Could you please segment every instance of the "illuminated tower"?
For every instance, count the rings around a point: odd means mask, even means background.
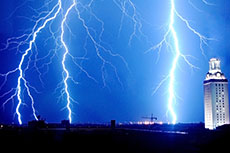
[[[229,124],[229,106],[228,85],[228,81],[225,77],[220,68],[220,60],[216,58],[211,58],[209,62],[209,70],[203,83],[204,85],[204,104],[205,128],[211,129],[215,129],[217,127],[225,124]]]

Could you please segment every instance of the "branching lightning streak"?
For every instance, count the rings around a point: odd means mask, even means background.
[[[145,38],[147,38],[147,36],[142,32],[142,28],[143,26],[141,21],[147,22],[145,20],[141,18],[141,16],[137,10],[137,9],[132,1],[133,0],[113,0],[114,4],[120,9],[122,13],[120,26],[119,29],[118,36],[119,38],[122,29],[124,18],[126,17],[132,21],[133,25],[132,29],[133,29],[129,37],[128,45],[131,46],[131,44],[134,38],[135,37],[139,38],[141,36]],[[132,9],[132,13],[131,14],[128,8],[130,8]],[[139,32],[139,36],[138,34]]]
[[[77,19],[81,21],[82,25],[84,28],[86,32],[86,34],[89,39],[92,42],[96,52],[97,57],[102,61],[101,70],[101,75],[104,87],[108,87],[106,83],[105,72],[106,74],[106,65],[110,66],[112,68],[119,83],[122,87],[123,89],[123,85],[118,74],[117,68],[113,65],[111,61],[106,60],[106,58],[104,58],[102,54],[106,53],[108,55],[112,57],[119,58],[125,65],[128,70],[129,70],[129,68],[128,64],[124,58],[120,55],[116,53],[113,53],[111,49],[107,49],[103,44],[107,44],[106,43],[102,41],[102,37],[104,30],[104,22],[97,17],[91,10],[89,7],[91,6],[94,1],[92,0],[88,5],[87,7],[86,7],[81,4],[80,2],[76,4],[75,11],[76,9],[77,15]],[[91,32],[92,28],[88,26],[85,20],[81,15],[80,10],[79,12],[78,6],[83,8],[89,11],[92,16],[101,24],[101,31],[99,32],[98,41],[97,40],[93,34]],[[94,81],[96,80],[94,79],[93,79]],[[104,53],[101,52],[103,51]]]
[[[16,108],[16,112],[18,116],[18,120],[19,124],[22,124],[21,115],[19,109],[22,103],[21,94],[21,81],[23,81],[25,86],[27,90],[27,92],[32,102],[32,104],[33,114],[36,120],[38,120],[37,115],[36,117],[35,110],[33,104],[34,104],[34,100],[32,96],[31,95],[29,88],[27,84],[27,82],[23,75],[22,65],[26,56],[28,55],[29,51],[33,50],[32,49],[32,46],[36,39],[38,33],[45,27],[48,22],[56,18],[57,14],[60,12],[61,8],[61,1],[59,0],[58,4],[50,11],[50,14],[54,11],[57,6],[58,8],[58,9],[53,16],[45,20],[45,22],[35,31],[33,35],[33,39],[31,41],[30,40],[29,47],[22,56],[21,61],[20,61],[18,69],[19,69],[20,75],[18,78],[17,93],[18,104]]]
[[[66,59],[67,54],[68,56],[69,51],[67,46],[65,42],[64,41],[64,37],[63,39],[64,33],[64,25],[66,21],[66,19],[70,11],[76,4],[75,0],[73,0],[73,1],[72,5],[68,8],[65,14],[61,24],[61,41],[64,47],[65,51],[64,56],[63,54],[62,65],[63,69],[65,74],[65,76],[63,75],[65,90],[65,91],[67,98],[67,102],[66,106],[68,110],[69,114],[68,112],[68,117],[70,124],[72,121],[71,115],[72,113],[70,106],[70,102],[71,104],[70,99],[71,99],[70,94],[68,90],[68,84],[67,82],[69,78],[69,72],[66,67],[65,63]]]
[[[215,39],[206,37],[194,29],[190,24],[188,20],[187,20],[178,13],[175,7],[175,0],[170,0],[170,7],[171,5],[170,14],[170,20],[168,25],[168,29],[164,35],[162,40],[157,44],[146,51],[147,52],[158,49],[159,56],[163,45],[165,44],[168,48],[172,50],[175,55],[174,54],[172,65],[170,69],[170,71],[168,75],[162,79],[153,92],[153,95],[160,88],[162,84],[168,80],[169,80],[168,89],[168,95],[169,93],[168,100],[168,111],[169,111],[172,118],[172,123],[175,124],[177,120],[177,116],[174,107],[176,101],[175,90],[174,88],[175,84],[175,73],[180,57],[192,68],[199,69],[199,68],[192,64],[188,59],[189,58],[196,58],[190,55],[184,55],[180,50],[179,45],[179,41],[177,35],[177,33],[174,26],[175,18],[176,17],[177,17],[182,21],[183,21],[188,29],[200,39],[200,49],[203,55],[205,56],[203,45],[209,46],[208,45],[208,41],[212,40],[216,40]],[[168,39],[171,36],[173,43],[170,43]],[[204,3],[208,5],[212,5],[206,1],[203,0]]]
[[[169,76],[169,89],[168,87],[169,93],[168,104],[168,108],[172,116],[172,123],[175,124],[177,119],[177,117],[174,111],[173,106],[173,102],[175,98],[174,90],[175,74],[174,75],[176,67],[180,54],[179,46],[178,41],[177,35],[175,30],[173,26],[174,24],[174,13],[175,11],[174,0],[171,0],[171,4],[170,21],[169,28],[172,34],[174,42],[174,49],[176,54],[173,61]]]
[[[61,0],[59,0],[57,4],[52,8],[46,16],[42,17],[37,20],[36,21],[31,33],[29,34],[23,34],[22,36],[9,38],[6,45],[5,44],[5,48],[1,49],[1,51],[5,50],[12,44],[16,44],[17,51],[19,51],[19,47],[24,44],[27,44],[27,41],[32,37],[28,44],[29,46],[23,53],[20,61],[18,67],[4,74],[0,74],[0,76],[4,77],[4,80],[0,87],[1,88],[4,86],[7,80],[8,76],[19,71],[19,75],[17,79],[17,87],[11,89],[0,97],[3,97],[15,90],[15,93],[10,96],[3,104],[3,108],[8,101],[13,100],[14,97],[17,97],[18,103],[16,107],[16,112],[18,119],[19,124],[22,124],[22,122],[20,110],[20,106],[26,103],[23,103],[23,99],[21,98],[22,90],[22,82],[31,101],[31,105],[34,118],[38,120],[36,113],[36,111],[34,105],[34,100],[30,90],[30,88],[34,89],[37,93],[37,91],[35,88],[31,86],[25,77],[25,71],[28,70],[28,65],[30,61],[30,57],[28,57],[29,59],[28,63],[27,63],[25,68],[23,68],[23,64],[25,63],[25,59],[30,54],[28,53],[32,52],[32,48],[35,43],[38,33],[46,27],[47,23],[51,21],[56,18],[61,9]],[[23,38],[25,38],[25,40],[21,42],[17,41]],[[39,26],[38,26],[41,21],[43,21],[44,19],[44,22]],[[51,14],[55,14],[52,17]],[[37,29],[37,30],[34,29],[38,28]]]
[[[201,1],[207,5],[215,5],[215,4],[205,1],[207,0],[203,0]]]

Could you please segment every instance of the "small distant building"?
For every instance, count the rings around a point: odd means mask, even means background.
[[[116,126],[116,120],[111,120],[111,128],[115,128]]]
[[[205,124],[205,128],[210,129],[216,129],[216,127],[226,124],[229,124],[229,98],[228,85],[228,81],[227,79],[221,71],[220,66],[220,60],[216,58],[211,58],[209,62],[209,70],[203,83],[204,87],[204,108]]]
[[[47,127],[47,123],[46,125],[45,120],[40,120],[36,121],[38,120],[32,120],[34,121],[29,121],[28,123],[28,127],[31,128],[46,128]]]
[[[67,128],[65,129],[70,129],[70,121],[68,120],[62,120],[61,123],[62,127]]]

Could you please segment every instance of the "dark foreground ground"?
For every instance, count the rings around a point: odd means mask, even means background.
[[[76,126],[69,129],[49,127],[43,128],[37,128],[5,126],[0,129],[0,146],[1,150],[8,149],[4,152],[8,152],[12,150],[23,152],[27,151],[36,152],[54,152],[59,151],[84,153],[88,152],[95,153],[99,153],[103,152],[110,153],[148,153],[152,152],[161,153],[171,152],[180,153],[195,153],[213,151],[215,150],[219,152],[226,152],[225,148],[229,150],[230,142],[230,130],[229,126],[223,127],[214,131],[206,130],[203,128],[203,124],[193,124],[187,125],[183,124],[184,125],[162,125],[142,126],[136,125],[116,126],[116,128],[112,128],[107,126],[96,125],[84,126]]]

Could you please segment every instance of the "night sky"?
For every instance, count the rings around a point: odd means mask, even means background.
[[[66,65],[71,77],[68,81],[69,92],[72,98],[71,105],[73,123],[104,123],[114,119],[120,122],[143,121],[142,117],[153,115],[157,117],[159,121],[170,122],[171,118],[167,107],[169,79],[165,81],[156,92],[154,92],[163,79],[169,74],[175,53],[172,49],[173,42],[167,47],[164,43],[161,49],[149,50],[163,39],[168,28],[170,16],[170,0],[80,0],[77,7],[81,17],[80,19],[76,10],[71,10],[67,18],[65,26],[64,40],[68,47],[71,55],[66,57]],[[201,43],[204,53],[200,48],[200,38],[190,30],[182,20],[176,16],[174,27],[177,33],[180,51],[196,68],[191,68],[180,56],[175,73],[175,84],[176,102],[173,106],[177,115],[177,122],[204,122],[203,91],[203,81],[208,70],[208,60],[214,56],[221,60],[221,68],[226,77],[230,79],[230,55],[229,51],[230,47],[230,0],[175,0],[175,6],[178,13],[200,34],[211,39],[207,41],[207,45]],[[62,79],[63,71],[61,62],[64,53],[64,49],[60,41],[61,23],[65,12],[71,4],[71,0],[63,0],[63,10],[57,17],[38,33],[36,40],[22,67],[26,79],[35,103],[36,114],[50,122],[59,122],[69,116],[66,107],[66,96],[63,91],[64,85]],[[57,0],[0,0],[0,75],[0,102],[2,106],[0,110],[0,122],[7,123],[18,123],[15,111],[18,101],[16,96],[5,103],[16,92],[18,71],[9,75],[6,81],[3,75],[17,68],[20,62],[22,55],[29,46],[29,42],[33,37],[27,37],[33,29],[37,20],[47,15],[57,3]],[[23,124],[33,119],[31,101],[25,87],[22,87],[22,94],[23,104],[20,108]],[[86,25],[94,41],[99,44],[99,53],[106,62],[104,67],[91,38],[87,34]],[[45,21],[41,20],[35,30]],[[12,43],[7,47],[7,40]],[[168,40],[170,44],[172,40],[169,36]],[[125,12],[121,10],[124,5]],[[13,37],[18,39],[8,39]]]

